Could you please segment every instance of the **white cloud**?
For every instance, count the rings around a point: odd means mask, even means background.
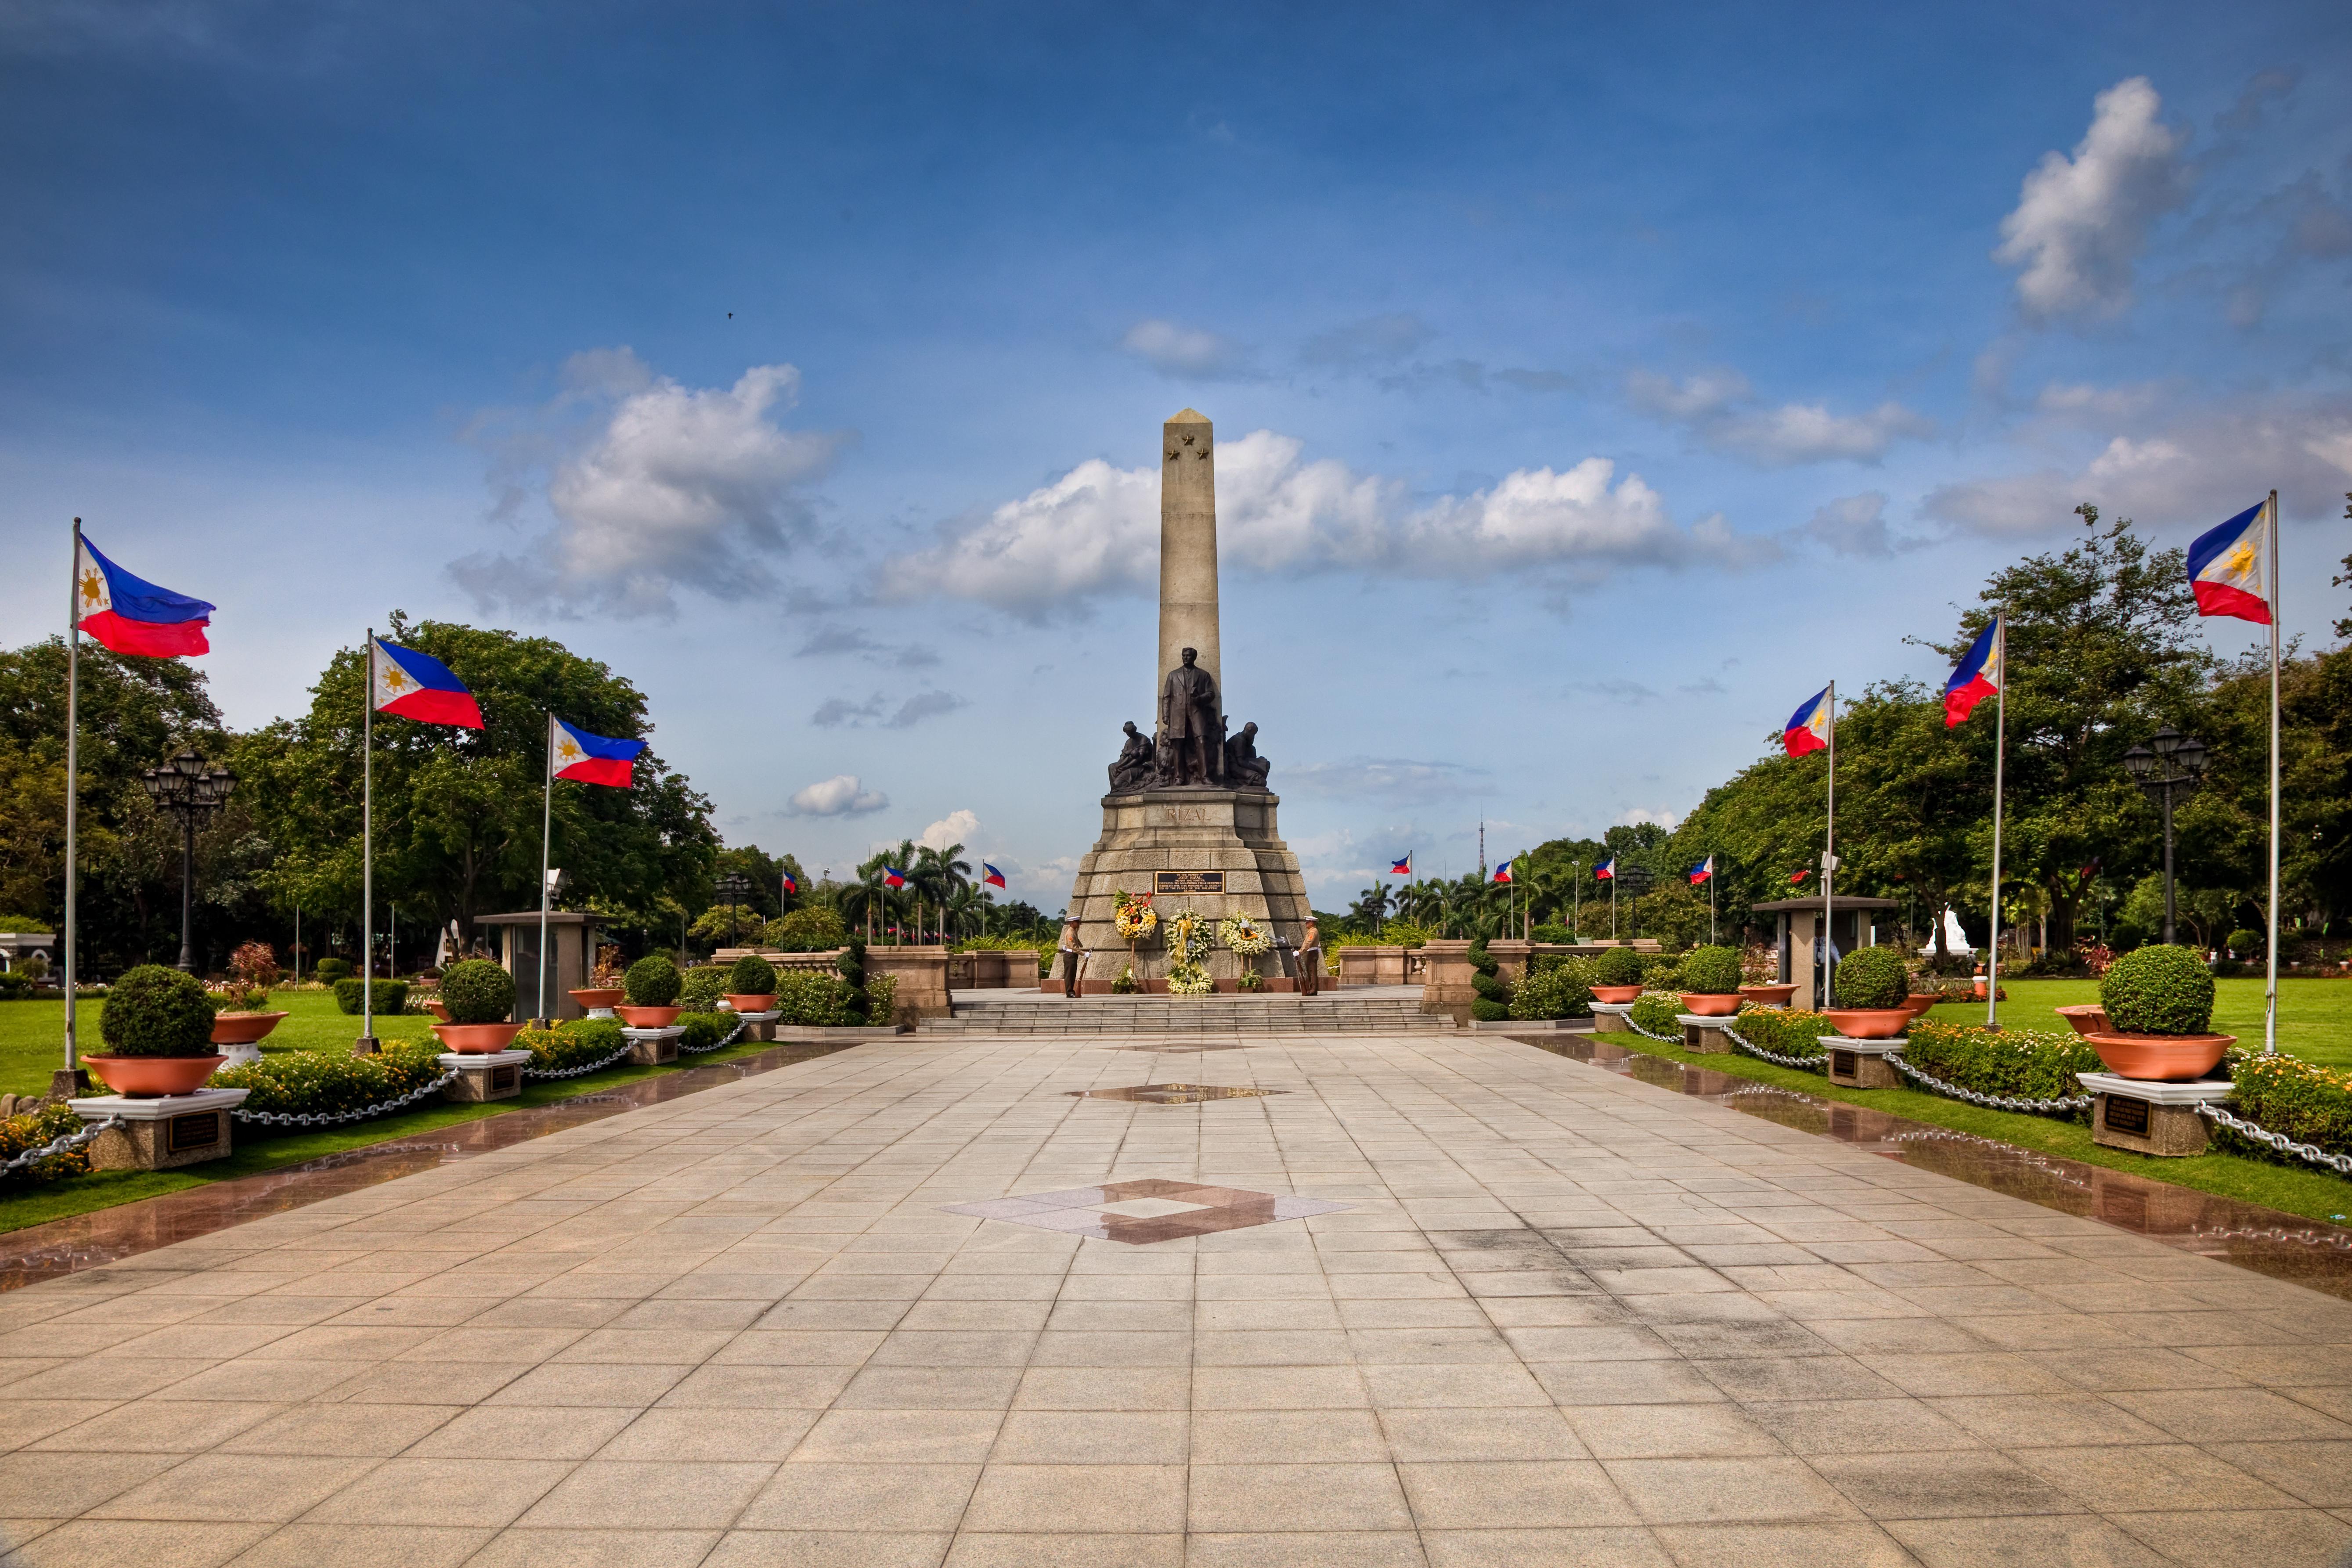
[[[952,845],[970,843],[979,828],[979,819],[972,810],[960,808],[927,826],[916,840],[919,845],[942,851]]]
[[[2021,309],[2033,321],[2112,319],[2130,304],[2134,269],[2153,221],[2185,200],[2188,176],[2181,156],[2186,136],[2160,123],[2161,100],[2147,78],[2135,76],[2096,96],[2092,123],[2071,158],[2053,150],[2024,179],[2018,206],[2003,221],[1996,261],[2023,268],[2015,284]]]
[[[719,598],[741,598],[774,586],[765,561],[811,531],[809,510],[793,491],[826,472],[845,438],[780,427],[771,417],[796,402],[800,374],[789,363],[751,366],[730,388],[691,389],[655,374],[625,347],[577,354],[566,367],[566,389],[535,424],[589,406],[598,421],[569,441],[531,423],[499,442],[506,493],[499,511],[511,517],[530,470],[545,466],[544,495],[555,525],[518,556],[482,552],[452,563],[451,574],[483,604],[544,605],[630,616],[671,614],[677,588],[692,588]]]
[[[1801,531],[1803,535],[1842,555],[1861,557],[1890,555],[1894,551],[1884,512],[1889,499],[1883,491],[1867,491],[1857,495],[1836,499],[1818,508]]]
[[[1156,318],[1139,321],[1120,339],[1119,348],[1141,360],[1164,375],[1177,379],[1207,380],[1229,377],[1244,370],[1246,354],[1240,345],[1214,332]]]
[[[812,723],[824,728],[862,728],[878,721],[884,728],[903,729],[970,705],[969,700],[950,692],[934,690],[920,692],[903,700],[886,720],[883,716],[889,702],[879,691],[861,701],[837,696],[824,701],[812,716]]]
[[[1946,484],[1932,491],[1922,504],[1926,514],[1982,533],[2022,536],[2073,526],[2073,508],[2087,500],[2109,515],[2131,516],[2156,526],[2217,521],[2277,487],[2290,515],[2313,515],[2319,500],[2343,493],[2352,480],[2352,399],[2281,400],[2189,409],[2160,426],[2113,437],[2079,469],[2048,467],[2030,472]]]
[[[1644,808],[1633,808],[1622,813],[1617,817],[1615,826],[1637,826],[1644,824],[1654,824],[1670,832],[1679,826],[1683,814],[1668,809],[1651,810]]]
[[[1303,764],[1287,769],[1274,783],[1292,793],[1350,798],[1373,798],[1396,805],[1446,800],[1466,795],[1493,793],[1486,769],[1463,764],[1395,758],[1359,757],[1339,761]]]
[[[1254,572],[1349,570],[1473,578],[1505,570],[1558,566],[1594,576],[1618,565],[1675,565],[1699,557],[1740,562],[1771,551],[1769,542],[1734,535],[1718,517],[1682,529],[1667,515],[1662,499],[1636,474],[1619,479],[1612,460],[1591,457],[1566,470],[1520,468],[1486,489],[1416,505],[1402,480],[1357,473],[1337,459],[1305,460],[1299,440],[1262,430],[1220,445],[1216,468],[1221,561]],[[1099,594],[1149,590],[1157,577],[1160,486],[1157,469],[1122,469],[1092,458],[1058,480],[1009,503],[929,549],[892,558],[881,568],[880,589],[887,599],[947,595],[978,599],[1031,616],[1057,602]]]
[[[1638,370],[1627,376],[1628,395],[1636,406],[1664,420],[1688,426],[1707,447],[1771,468],[1832,460],[1876,463],[1899,438],[1932,436],[1935,423],[1891,400],[1864,414],[1840,416],[1820,404],[1759,405],[1746,378],[1735,370],[1717,369],[1698,373],[1679,383],[1655,373]]]
[[[816,816],[854,816],[879,811],[889,805],[888,796],[881,792],[864,788],[858,775],[843,773],[809,785],[791,795],[786,807],[787,815]]]

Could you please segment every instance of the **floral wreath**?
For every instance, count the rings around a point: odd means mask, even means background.
[[[1271,950],[1274,944],[1273,938],[1247,914],[1228,917],[1218,926],[1218,935],[1224,946],[1238,954],[1247,957],[1260,955]]]
[[[1152,894],[1134,896],[1122,889],[1116,889],[1116,905],[1113,922],[1115,931],[1119,937],[1131,942],[1148,935],[1157,928],[1160,922],[1158,914],[1150,908]]]

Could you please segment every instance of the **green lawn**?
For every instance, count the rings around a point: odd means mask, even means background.
[[[0,1233],[225,1179],[239,1177],[391,1140],[412,1137],[441,1127],[589,1093],[658,1074],[721,1062],[775,1047],[751,1042],[658,1068],[624,1065],[573,1079],[527,1084],[520,1097],[485,1104],[439,1103],[340,1129],[274,1136],[238,1127],[233,1157],[175,1172],[100,1173],[23,1190],[18,1195],[0,1197]],[[0,1092],[46,1093],[52,1070],[62,1064],[62,1002],[0,1002]],[[291,1013],[262,1044],[266,1053],[299,1048],[345,1053],[359,1035],[360,1018],[339,1012],[331,993],[278,992],[276,1005]],[[429,1016],[377,1017],[378,1039],[429,1038]],[[92,999],[78,1006],[77,1029],[85,1051],[102,1048],[98,1022],[100,1002]]]
[[[2337,1068],[2352,1068],[2352,979],[2281,978],[2279,1004],[2279,1049],[2310,1061]],[[2098,1002],[2097,983],[2090,980],[2004,980],[2000,1018],[2005,1025],[2023,1028],[2062,1028],[2067,1026],[2052,1012],[2054,1006]],[[2238,1035],[2242,1047],[2261,1048],[2263,1036],[2264,980],[2254,977],[2218,979],[2214,1026],[2218,1031]],[[1981,1024],[1986,1015],[1984,1003],[1938,1005],[1929,1016],[1937,1020],[1959,1024]]]

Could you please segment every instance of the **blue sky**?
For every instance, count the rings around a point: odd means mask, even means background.
[[[1103,764],[1152,701],[1158,424],[1189,404],[1218,426],[1228,708],[1254,721],[1318,903],[1336,904],[1408,847],[1434,872],[1541,838],[1685,812],[1822,682],[1942,674],[1906,635],[1945,637],[1989,570],[2066,539],[2077,500],[2134,516],[2168,544],[2280,488],[2289,631],[2326,638],[2352,457],[2352,13],[2336,5],[1981,7],[1129,6],[21,5],[0,7],[0,618],[13,645],[55,629],[70,516],[132,570],[220,604],[207,669],[234,723],[296,711],[329,654],[394,609],[551,634],[625,671],[652,695],[657,750],[713,795],[724,833],[827,868],[935,826],[990,857],[1050,910],[1097,830]]]

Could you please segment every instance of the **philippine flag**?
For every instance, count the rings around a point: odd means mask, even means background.
[[[1394,859],[1391,865],[1391,876],[1412,877],[1411,856],[1409,852],[1407,856]]]
[[[2231,616],[2263,625],[2271,624],[2270,586],[2264,579],[2274,521],[2272,500],[2268,499],[2195,539],[2187,553],[2189,576],[2200,616]]]
[[[983,875],[982,881],[986,885],[1001,889],[1007,889],[1007,883],[1003,872],[992,864],[983,860],[982,865]]]
[[[2005,643],[2001,616],[1996,615],[1978,636],[1948,680],[1944,700],[1948,729],[1966,721],[1980,700],[2000,691],[2004,678]]]
[[[86,537],[77,537],[75,620],[79,629],[115,653],[155,657],[202,655],[209,652],[206,630],[214,605],[150,584],[110,563]]]
[[[633,761],[647,744],[640,740],[614,739],[593,735],[551,715],[554,778],[625,788],[633,784]]]
[[[787,895],[798,894],[800,889],[797,880],[788,870],[780,873],[782,891]]]
[[[376,653],[373,700],[374,709],[418,721],[481,730],[485,725],[478,704],[471,693],[437,658],[379,638],[374,643]]]
[[[1715,857],[1711,855],[1699,864],[1690,868],[1688,875],[1690,882],[1695,885],[1707,881],[1715,873]]]
[[[902,888],[906,885],[907,879],[905,873],[899,869],[887,866],[883,867],[885,885],[894,889]]]
[[[1509,883],[1513,880],[1511,873],[1511,861],[1506,860],[1497,864],[1495,869],[1492,879],[1495,883]]]
[[[1614,879],[1616,873],[1616,858],[1612,857],[1595,868],[1594,874],[1597,879]]]
[[[1801,869],[1790,875],[1790,881],[1792,885],[1801,884],[1806,880],[1810,874],[1810,869]]]
[[[1825,689],[1799,707],[1785,727],[1783,740],[1788,755],[1794,758],[1826,747],[1831,718],[1829,689]]]

